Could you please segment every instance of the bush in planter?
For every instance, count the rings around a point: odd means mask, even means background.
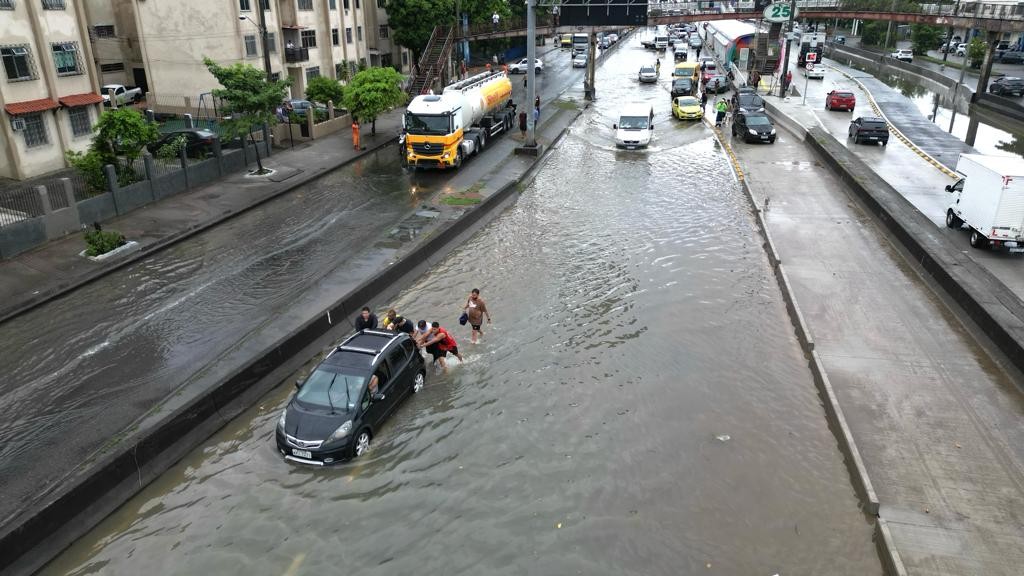
[[[86,249],[86,255],[93,257],[109,252],[123,245],[127,242],[124,236],[120,232],[103,230],[97,223],[95,229],[85,233]]]
[[[105,162],[103,155],[94,150],[90,150],[84,153],[73,151],[67,151],[65,155],[68,163],[82,174],[86,182],[88,194],[95,196],[103,193],[108,190],[108,184],[106,176],[103,169]]]

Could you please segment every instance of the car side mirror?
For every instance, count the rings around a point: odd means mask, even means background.
[[[385,395],[382,393],[376,393],[371,396],[372,401],[382,401],[385,399]]]
[[[948,192],[953,192],[953,185],[946,185],[945,187],[945,191]]]
[[[655,129],[654,128],[654,124],[651,124],[650,127],[651,130]]]
[[[295,381],[295,387],[296,389],[300,389],[303,383],[301,379]],[[947,189],[949,188],[947,185]]]
[[[613,129],[617,129],[617,124],[613,123]]]

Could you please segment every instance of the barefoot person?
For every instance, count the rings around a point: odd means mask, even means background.
[[[433,355],[435,363],[439,363],[442,368],[447,369],[445,358],[449,352],[462,362],[463,358],[458,350],[456,341],[445,329],[440,327],[439,323],[435,321],[432,325],[431,331],[425,343],[425,348]]]
[[[468,321],[471,326],[471,343],[476,344],[480,336],[482,336],[481,326],[485,315],[488,323],[492,322],[484,300],[480,297],[480,293],[479,289],[475,288],[471,291],[463,310],[467,313]]]

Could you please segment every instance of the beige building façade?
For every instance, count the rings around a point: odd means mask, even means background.
[[[0,160],[0,177],[20,180],[58,170],[66,166],[64,155],[67,150],[85,150],[90,142],[92,127],[100,114],[98,84],[81,0],[0,0],[0,59],[3,63],[3,77],[0,83],[0,105],[3,111],[3,120],[0,124],[0,145],[4,146]]]

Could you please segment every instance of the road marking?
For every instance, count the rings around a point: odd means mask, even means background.
[[[955,172],[950,170],[927,153],[918,147],[900,131],[894,125],[881,110],[874,99],[870,91],[866,88],[862,82],[844,71],[829,64],[825,65],[856,83],[868,97],[869,103],[875,113],[880,117],[886,121],[889,126],[890,132],[894,135],[909,148],[936,168],[945,175],[955,180],[961,178]]]

